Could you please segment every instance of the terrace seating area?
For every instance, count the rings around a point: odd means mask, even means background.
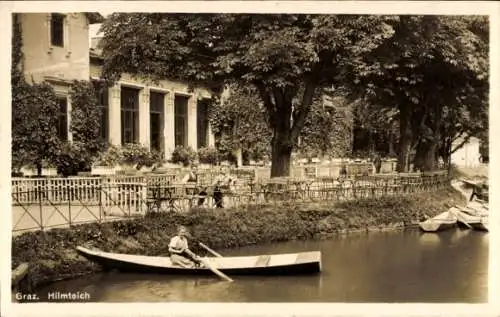
[[[180,169],[140,175],[119,175],[98,177],[40,178],[12,178],[13,231],[54,227],[94,221],[99,222],[130,217],[142,216],[149,212],[185,212],[194,207],[205,208],[217,208],[212,183],[219,173],[220,169],[198,169],[196,183],[183,183],[182,178],[186,171]],[[251,205],[266,204],[282,205],[304,202],[345,200],[429,191],[444,187],[449,181],[447,170],[430,173],[401,173],[369,174],[365,172],[352,175],[334,176],[332,170],[316,167],[306,166],[293,169],[290,177],[269,178],[269,170],[265,171],[255,168],[230,169],[229,174],[235,181],[231,187],[221,188],[223,208],[245,208]]]

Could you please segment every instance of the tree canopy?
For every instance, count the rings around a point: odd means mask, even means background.
[[[102,29],[104,36],[102,43],[104,61],[103,76],[110,81],[116,80],[125,72],[153,79],[166,78],[184,80],[194,84],[219,85],[223,83],[234,82],[255,87],[263,103],[268,120],[273,130],[271,143],[272,151],[271,176],[289,175],[290,156],[311,108],[315,93],[319,87],[341,86],[348,66],[375,49],[386,39],[391,37],[393,30],[389,23],[396,17],[340,15],[273,14],[166,14],[162,13],[142,14],[113,14],[104,23]],[[299,101],[293,104],[294,99]]]
[[[396,110],[400,130],[399,155],[400,170],[407,171],[410,163],[410,153],[415,150],[415,166],[423,170],[435,169],[439,152],[446,160],[453,150],[450,145],[457,137],[478,135],[488,128],[488,98],[488,29],[487,20],[483,17],[427,16],[404,16],[393,24],[395,33],[364,59],[359,61],[360,69],[366,70],[350,73],[351,92],[355,91],[368,102],[379,106],[379,109],[392,109]]]

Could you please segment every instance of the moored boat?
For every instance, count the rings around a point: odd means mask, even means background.
[[[457,222],[468,227],[476,230],[485,231],[489,231],[488,215],[484,213],[475,212],[470,209],[464,209],[454,208],[454,212],[457,218]]]
[[[283,254],[248,256],[226,257],[208,257],[204,259],[213,267],[222,272],[229,275],[282,275],[305,274],[317,273],[321,271],[321,252],[317,251],[306,252]],[[186,275],[209,275],[214,273],[208,268],[185,268],[172,265],[169,257],[149,256],[105,252],[100,250],[89,249],[84,247],[78,246],[77,251],[86,258],[99,264],[108,269],[117,269],[121,271],[165,274]]]
[[[452,227],[456,225],[457,219],[454,214],[449,211],[446,211],[434,217],[421,222],[419,222],[419,226],[422,231],[429,232],[435,232],[444,230]]]

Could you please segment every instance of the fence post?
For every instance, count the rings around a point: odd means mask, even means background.
[[[43,223],[43,213],[42,196],[41,198],[42,193],[40,184],[38,184],[37,189],[38,189],[39,207],[40,208],[39,212],[40,216],[40,227],[42,231],[44,230]]]
[[[148,191],[148,187],[149,189],[147,182],[143,185],[143,187],[141,201],[141,213],[142,213],[146,214],[148,207],[147,208]]]
[[[71,206],[71,199],[72,198],[68,199],[68,211],[69,223],[69,227],[73,226],[72,225],[72,221]]]
[[[98,188],[99,189],[98,191],[99,207],[99,221],[101,224],[102,220],[102,191],[103,189],[102,182]]]

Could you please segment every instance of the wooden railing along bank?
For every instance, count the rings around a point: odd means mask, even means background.
[[[198,197],[180,183],[184,173],[156,174],[121,176],[55,178],[12,178],[12,203],[14,215],[13,230],[24,230],[38,228],[49,228],[57,217],[57,227],[62,223],[67,225],[92,221],[105,221],[109,215],[120,216],[142,215],[156,205],[156,211],[183,211],[195,204]],[[312,170],[309,166],[309,171],[303,168],[300,174],[292,173],[293,177],[270,179],[257,169],[233,169],[230,173],[238,178],[236,184],[226,196],[225,207],[265,203],[289,203],[295,201],[303,201],[353,199],[364,197],[389,195],[402,192],[419,192],[441,187],[448,183],[448,174],[444,171],[427,174],[418,173],[396,174],[362,174],[346,177],[331,176],[332,170]],[[174,196],[157,203],[154,193],[155,188],[160,188],[176,185]],[[210,184],[219,171],[199,171],[198,185],[202,187]],[[209,197],[204,206],[213,208],[213,202]]]

